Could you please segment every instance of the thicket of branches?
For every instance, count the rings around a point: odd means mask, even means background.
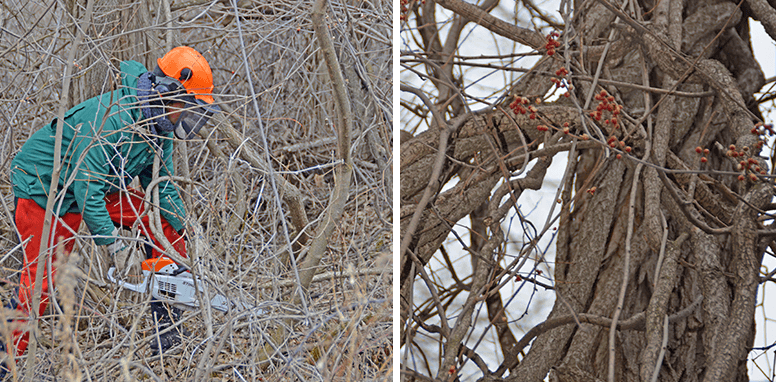
[[[761,67],[752,54],[751,19],[759,20],[773,40],[776,36],[776,8],[764,0],[727,1],[637,0],[563,0],[551,12],[532,1],[403,1],[401,35],[402,94],[401,191],[401,373],[403,380],[554,381],[748,381],[747,357],[756,358],[757,378],[775,378],[764,348],[753,349],[755,308],[761,301],[766,312],[772,301],[758,299],[774,273],[761,263],[773,257],[773,130],[761,114],[773,100]],[[525,195],[543,188],[552,208],[531,210]],[[550,315],[543,321],[529,305],[542,297],[552,297]]]
[[[153,328],[145,312],[148,297],[120,290],[103,278],[110,261],[92,243],[84,226],[74,254],[61,262],[56,300],[40,323],[37,349],[20,360],[15,375],[64,380],[320,380],[388,380],[391,375],[391,269],[392,3],[384,1],[226,1],[68,0],[64,1],[3,1],[0,5],[0,117],[0,150],[2,202],[0,252],[2,256],[3,302],[8,302],[17,284],[22,255],[13,222],[13,195],[7,170],[16,152],[34,131],[54,119],[62,101],[67,108],[116,87],[115,77],[121,60],[136,60],[153,70],[157,59],[174,46],[187,45],[199,50],[212,66],[217,101],[223,110],[202,133],[204,138],[175,145],[176,174],[187,180],[179,184],[188,213],[190,267],[195,274],[212,280],[231,297],[258,306],[262,314],[223,314],[202,308],[184,313],[184,324],[193,334],[164,359],[148,357]],[[66,97],[61,93],[66,79],[71,89]],[[9,338],[8,325],[3,326],[3,338]]]

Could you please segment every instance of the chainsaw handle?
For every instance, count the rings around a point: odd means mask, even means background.
[[[116,269],[115,267],[111,267],[108,271],[107,278],[112,282],[116,284],[120,287],[133,291],[141,293],[146,293],[150,276],[150,272],[143,270],[143,282],[139,284],[134,284],[121,280],[116,279],[114,276]]]
[[[173,276],[177,276],[185,272],[188,272],[189,270],[188,268],[183,265],[178,265],[178,269],[177,269],[174,271],[172,273]]]

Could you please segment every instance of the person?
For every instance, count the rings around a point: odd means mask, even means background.
[[[148,227],[148,216],[144,212],[144,192],[127,187],[137,176],[144,190],[152,182],[154,157],[160,156],[159,177],[173,176],[172,138],[191,139],[219,108],[214,101],[212,72],[206,59],[191,47],[181,46],[173,49],[157,60],[157,67],[150,72],[138,61],[125,61],[120,64],[120,85],[118,89],[84,101],[64,114],[61,147],[61,170],[54,202],[53,217],[47,253],[54,265],[59,246],[63,247],[65,255],[71,253],[81,221],[85,223],[96,245],[107,246],[107,252],[114,257],[125,256],[133,246],[119,236],[119,227],[130,228],[135,224],[149,241],[146,247],[146,258],[162,256],[163,247]],[[8,305],[18,312],[17,316],[34,318],[43,315],[49,300],[49,277],[53,278],[55,271],[43,275],[41,300],[38,313],[30,316],[35,279],[38,272],[46,272],[46,263],[38,263],[45,211],[53,169],[53,157],[57,122],[56,118],[29,138],[11,163],[11,179],[13,184],[16,226],[23,242],[29,239],[24,248],[24,257],[17,298]],[[184,233],[185,210],[177,189],[169,178],[158,183],[162,233],[181,256],[186,256]],[[180,310],[153,300],[150,311],[160,333],[180,317]],[[152,354],[166,351],[180,342],[180,330],[170,330],[159,335],[151,344]],[[29,340],[29,332],[17,329],[12,333],[12,346],[0,346],[12,356],[23,356]],[[0,372],[7,373],[5,366]]]

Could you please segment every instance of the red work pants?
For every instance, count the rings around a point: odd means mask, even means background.
[[[34,284],[39,266],[37,259],[39,257],[45,210],[30,199],[18,199],[16,206],[15,219],[16,226],[23,240],[30,238],[25,247],[24,265],[21,271],[17,310],[28,316],[31,309]],[[129,228],[135,223],[143,212],[143,194],[135,189],[127,192],[109,194],[105,199],[106,208],[115,224]],[[82,215],[78,213],[68,213],[63,216],[53,219],[50,236],[53,243],[64,246],[63,253],[70,254],[75,242],[74,236],[83,220]],[[161,223],[164,234],[179,254],[186,256],[185,241],[162,216]],[[16,356],[21,356],[27,348],[30,333],[20,330],[14,330],[13,339]],[[38,316],[43,314],[49,302],[49,288],[48,275],[44,273],[41,288],[41,299]],[[141,218],[140,232],[153,241],[161,249],[163,245],[155,239],[148,227],[149,219],[147,215]],[[56,270],[53,265],[58,250],[54,248],[50,253],[52,264],[52,277]],[[157,257],[162,254],[154,248],[152,256]],[[41,264],[41,270],[46,272],[46,264]]]

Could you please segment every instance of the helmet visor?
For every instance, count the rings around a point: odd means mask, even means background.
[[[187,97],[186,108],[182,113],[175,128],[175,134],[178,139],[192,139],[206,123],[207,124],[213,114],[220,112],[220,108],[216,105],[207,103],[193,97]]]

